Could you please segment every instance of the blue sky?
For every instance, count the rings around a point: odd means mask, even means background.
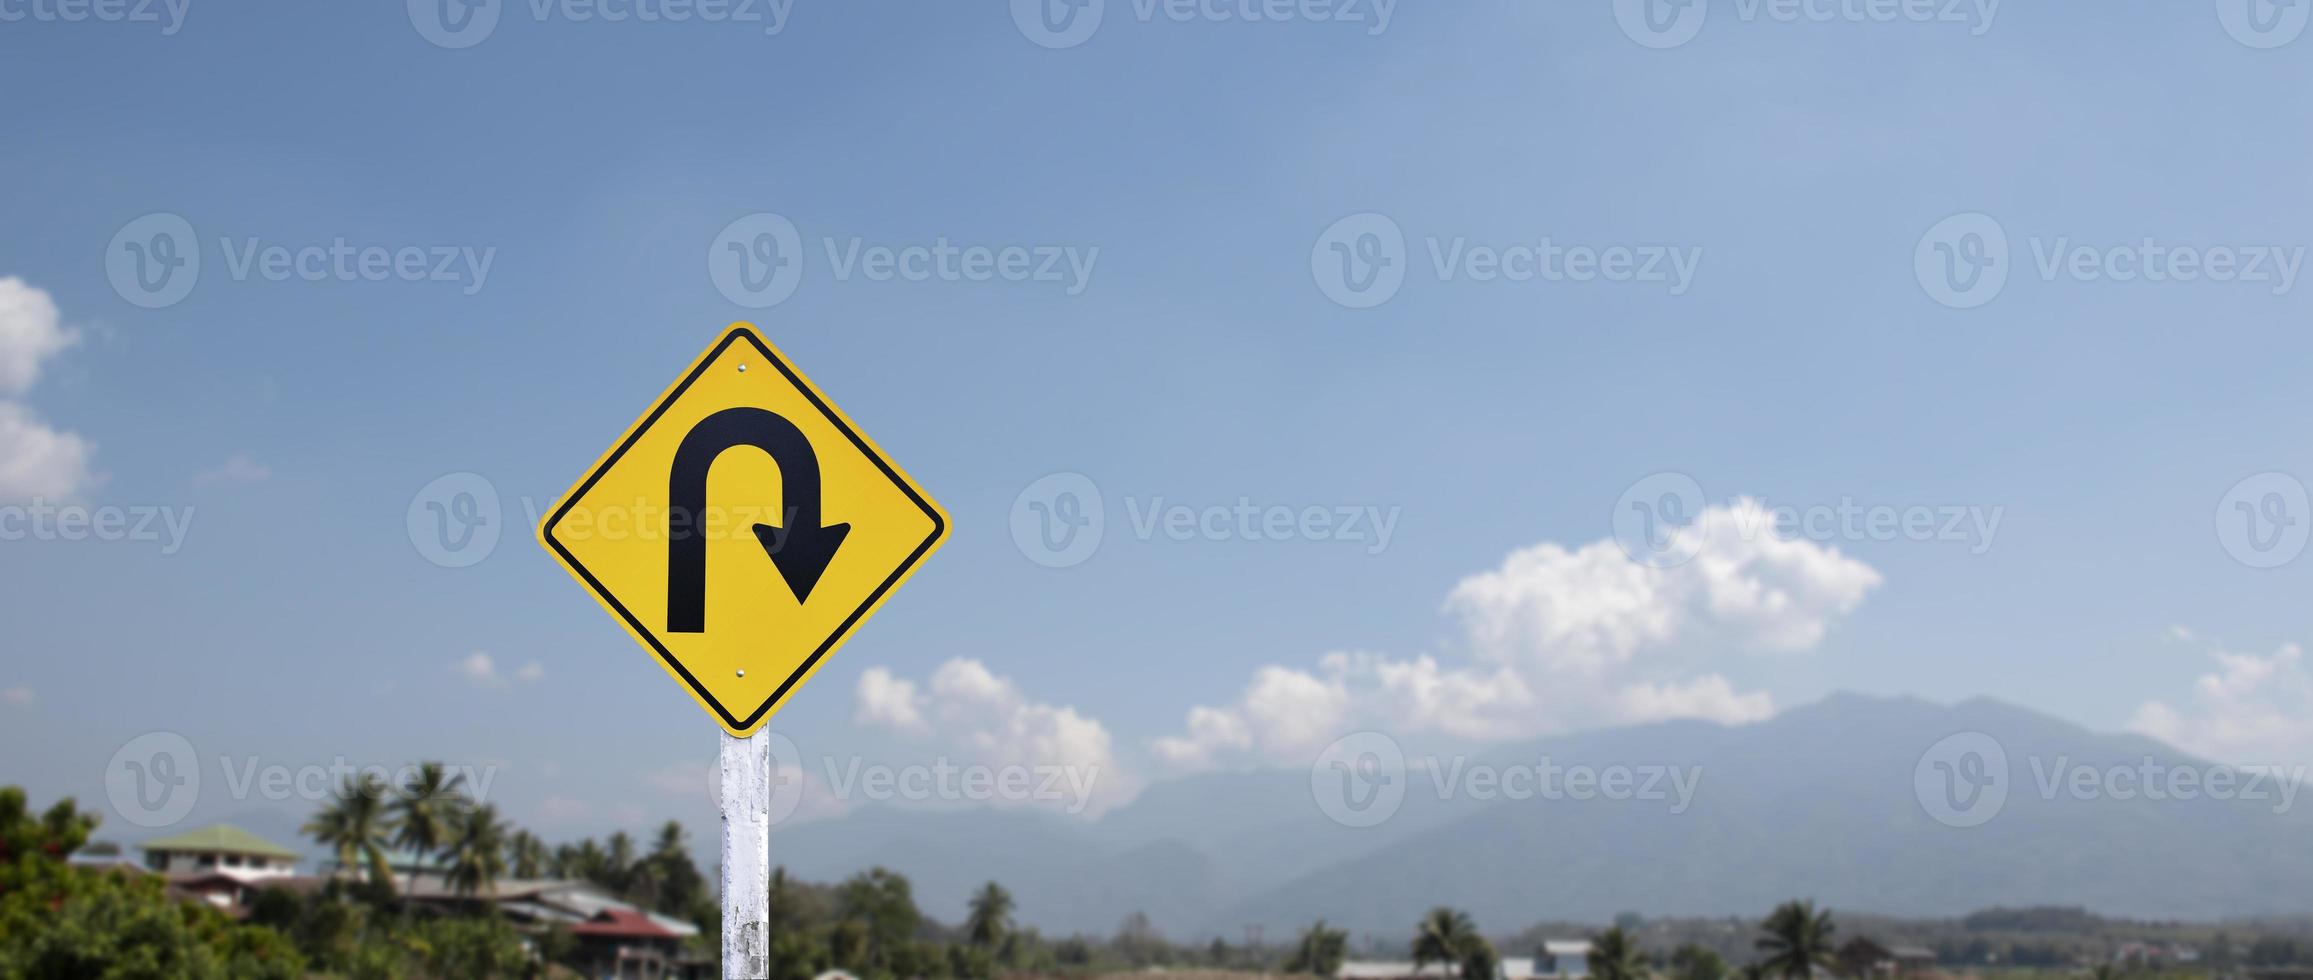
[[[1698,35],[1665,49],[1635,42],[1605,3],[1405,6],[1378,24],[1171,17],[1115,0],[1083,44],[1043,47],[999,4],[794,3],[782,23],[607,23],[509,1],[479,44],[438,47],[402,5],[192,4],[178,24],[58,20],[49,4],[0,25],[0,276],[18,279],[0,374],[0,432],[50,448],[9,493],[192,516],[171,554],[149,541],[7,540],[0,719],[9,783],[102,799],[107,759],[140,732],[175,731],[212,757],[395,763],[432,755],[495,764],[508,813],[557,837],[665,816],[712,817],[679,776],[712,758],[712,725],[529,539],[528,525],[726,324],[752,319],[948,509],[953,538],[773,726],[816,753],[1083,753],[1143,781],[1192,765],[1292,764],[1308,746],[1263,727],[1265,710],[1465,742],[1689,712],[1737,720],[1847,689],[1952,700],[1986,693],[2103,729],[2151,726],[2189,748],[2251,762],[2308,761],[2313,733],[2280,721],[2231,731],[2215,721],[2302,714],[2307,561],[2237,561],[2217,526],[2237,493],[2303,508],[2306,298],[2283,281],[2099,281],[2043,256],[2076,246],[2301,257],[2309,238],[2302,91],[2313,38],[2259,50],[2229,34],[2222,4],[1999,7],[1990,24],[1778,19],[1714,2]],[[1687,475],[1724,522],[1730,499],[2000,516],[1988,542],[1855,534],[1709,545],[1701,558],[1651,575],[1613,544],[1626,489],[1660,473]],[[828,251],[940,243],[1098,255],[1081,281],[883,281],[840,272]],[[1689,281],[1485,281],[1436,257],[1539,243],[1695,256]],[[1237,505],[1394,514],[1386,548],[1300,532],[1265,541],[1135,534],[1134,514]],[[487,252],[488,277],[414,281],[234,274],[254,244]],[[504,540],[467,568],[430,563],[404,521],[420,488],[451,473],[479,473],[503,501]],[[1103,543],[1081,564],[1046,568],[1015,542],[1010,518],[1024,489],[1064,472],[1088,477],[1106,506]],[[800,230],[801,280],[783,302],[752,310],[718,290],[706,259],[727,225],[769,211]],[[2009,240],[2007,285],[1974,309],[1939,303],[1915,262],[1939,221],[1980,212]],[[147,310],[108,279],[118,231],[155,212],[193,228],[203,269],[182,301]],[[1372,213],[1403,236],[1402,287],[1368,310],[1338,304],[1323,286],[1329,228]],[[1186,763],[1159,750],[1201,705],[1222,734]],[[1441,675],[1414,707],[1380,679],[1428,654]],[[1265,676],[1326,702],[1275,709],[1243,696]],[[1320,659],[1338,651],[1368,664],[1330,675]],[[1473,706],[1514,680],[1529,697]]]

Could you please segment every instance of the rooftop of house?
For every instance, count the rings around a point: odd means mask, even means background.
[[[633,939],[679,939],[684,937],[666,928],[653,918],[638,911],[623,909],[605,909],[589,919],[570,926],[569,930],[573,935]]]
[[[191,852],[251,855],[293,861],[301,857],[297,851],[271,842],[233,826],[221,824],[173,836],[151,840],[139,845],[145,852]]]

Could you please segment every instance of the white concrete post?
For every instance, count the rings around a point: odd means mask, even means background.
[[[719,731],[723,840],[721,870],[723,976],[728,980],[758,980],[768,976],[769,809],[772,772],[769,738],[762,735],[741,739]]]

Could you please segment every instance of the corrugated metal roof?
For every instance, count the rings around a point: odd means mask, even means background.
[[[220,824],[178,835],[151,840],[139,845],[144,851],[212,852],[262,856],[291,860],[301,858],[300,852],[271,842],[231,825]]]

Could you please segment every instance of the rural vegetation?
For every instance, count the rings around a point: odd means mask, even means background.
[[[644,846],[625,833],[551,846],[471,800],[436,767],[421,767],[415,790],[351,783],[304,827],[347,871],[313,893],[262,890],[240,921],[205,903],[172,897],[158,876],[67,861],[88,845],[99,820],[67,799],[35,814],[21,789],[0,786],[0,980],[66,978],[232,980],[568,977],[574,939],[564,930],[520,930],[484,902],[423,906],[410,899],[414,883],[390,872],[397,853],[422,855],[451,894],[481,897],[501,881],[552,878],[586,881],[633,904],[701,925],[698,952],[716,950],[717,905],[709,879],[692,861],[684,828],[668,822]],[[1492,980],[1505,957],[1539,953],[1545,938],[1587,937],[1584,965],[1597,980],[1797,980],[1880,976],[1885,949],[1900,944],[1930,951],[1935,973],[2148,980],[2302,976],[2313,960],[2313,922],[2265,921],[2223,925],[2121,922],[2074,909],[1992,909],[1952,921],[1834,917],[1809,901],[1791,901],[1758,920],[1617,918],[1610,928],[1544,923],[1495,943],[1465,911],[1441,906],[1418,918],[1402,946],[1369,939],[1356,958],[1409,960],[1433,975]],[[963,921],[951,927],[922,913],[907,877],[879,867],[832,884],[807,883],[777,869],[770,884],[774,978],[802,980],[838,969],[868,980],[1091,975],[1155,969],[1334,976],[1353,955],[1351,934],[1321,920],[1276,943],[1167,940],[1144,914],[1130,915],[1111,936],[1047,937],[1019,923],[1015,897],[994,881],[973,891]]]

